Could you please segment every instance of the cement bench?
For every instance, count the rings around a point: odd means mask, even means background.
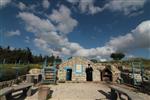
[[[127,97],[127,100],[146,100],[140,96],[138,94],[132,91],[126,89],[125,88],[119,87],[118,86],[111,85],[110,88],[111,88],[111,100],[117,100],[118,97],[122,100],[124,100],[121,96],[122,94],[125,95]],[[125,100],[126,100],[126,99]]]
[[[33,85],[33,83],[23,83],[16,86],[8,87],[7,87],[0,90],[0,100],[7,100],[11,98],[12,98],[12,93],[19,91],[21,91],[22,90],[24,95],[25,94],[28,96],[32,95],[31,94],[31,88]]]
[[[11,87],[6,87],[8,88],[1,89],[0,92],[0,100],[7,100],[7,97],[9,97],[9,95],[13,90],[13,88]]]
[[[23,83],[21,84],[17,85],[19,86],[14,86],[13,88],[13,92],[17,92],[18,91],[23,90],[23,93],[29,96],[31,95],[31,88],[33,85],[33,83]]]

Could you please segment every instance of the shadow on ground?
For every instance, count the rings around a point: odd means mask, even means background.
[[[102,90],[98,90],[98,92],[99,92],[105,96],[107,98],[95,99],[98,100],[110,100],[110,96],[111,98],[110,93],[111,92],[106,93],[106,92]]]
[[[18,93],[14,95],[10,98],[7,100],[24,100],[25,99],[27,95],[26,95],[21,92],[19,93]],[[34,89],[32,89],[31,96],[35,94],[38,90],[38,88]]]
[[[52,98],[53,90],[50,90],[50,92],[48,96],[48,99]]]

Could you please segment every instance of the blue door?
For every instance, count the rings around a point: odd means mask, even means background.
[[[66,78],[67,81],[71,81],[72,79],[72,69],[67,69]]]

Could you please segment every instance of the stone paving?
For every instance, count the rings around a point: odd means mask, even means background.
[[[51,88],[52,92],[52,95],[50,99],[48,100],[110,100],[108,99],[110,95],[109,92],[110,94],[110,89],[106,83],[100,83],[102,82],[97,83],[91,82],[86,82],[84,83],[60,83],[57,85],[47,85]],[[38,100],[38,92],[36,92],[33,96],[28,97],[24,100]],[[150,96],[146,94],[140,93],[139,91],[138,95],[140,95],[147,99],[148,100],[150,100]],[[124,87],[126,87],[125,85]]]
[[[85,82],[87,83],[60,83],[57,85],[49,85],[49,86],[53,92],[52,93],[52,97],[48,100],[108,100],[107,97],[108,96],[109,96],[110,89],[108,88],[109,87],[103,84],[90,82]],[[38,100],[38,91],[37,93],[30,97],[28,97],[24,100]]]
[[[57,86],[52,87],[52,91],[53,89],[54,91],[52,95],[52,99],[50,100],[97,100],[104,99],[107,97],[104,95],[106,92],[106,94],[111,90],[106,86],[101,84],[91,83],[67,83],[63,84],[60,84]],[[102,94],[103,92],[104,94]]]

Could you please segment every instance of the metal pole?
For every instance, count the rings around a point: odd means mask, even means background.
[[[6,59],[3,59],[3,63],[4,65],[6,61],[4,60]]]
[[[22,60],[19,60],[19,65],[21,61]]]
[[[132,72],[133,84],[135,87],[135,83],[134,72],[134,65],[132,61]]]
[[[3,64],[2,62],[0,65],[0,78],[1,78],[3,73],[2,72],[3,67],[2,69],[3,66],[2,64]]]
[[[142,63],[140,64],[141,66],[141,72],[142,84],[144,80],[144,78],[143,80],[144,76],[144,67]]]

